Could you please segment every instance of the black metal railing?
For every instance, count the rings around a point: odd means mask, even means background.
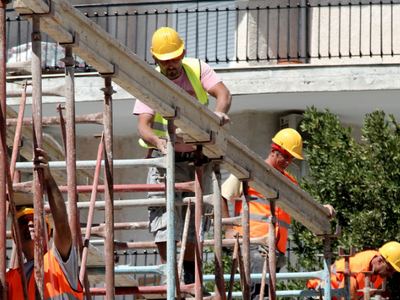
[[[364,62],[397,61],[400,53],[400,18],[396,18],[400,9],[400,3],[388,2],[331,2],[321,3],[309,2],[290,4],[278,0],[278,4],[261,6],[246,2],[246,5],[233,1],[195,1],[148,2],[128,4],[111,4],[77,5],[76,8],[148,63],[154,64],[150,50],[152,35],[156,29],[162,26],[168,26],[177,30],[185,42],[187,56],[200,58],[212,65],[228,66],[273,64],[283,60],[297,60],[303,62],[328,64],[339,61],[343,63],[355,61],[362,58]],[[31,26],[26,20],[20,19],[15,11],[7,10],[7,45],[9,52],[9,62],[29,59],[30,32]],[[59,60],[63,54],[61,48],[47,35],[43,34],[43,66],[49,70],[56,70],[63,67]],[[81,61],[77,68],[85,71],[91,68]]]

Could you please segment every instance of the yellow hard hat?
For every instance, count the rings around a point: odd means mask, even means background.
[[[390,263],[393,268],[398,272],[400,272],[400,244],[397,242],[392,241],[385,244],[379,249],[379,252],[386,261]]]
[[[287,128],[279,131],[272,140],[273,142],[288,152],[293,156],[296,158],[300,159],[304,159],[304,157],[302,153],[302,146],[303,144],[301,135],[295,130],[291,128]]]
[[[24,207],[18,211],[16,217],[17,221],[22,217],[26,215],[33,215],[34,213],[34,209],[32,208]],[[47,217],[45,217],[48,229],[48,234],[50,234],[51,230],[51,226],[49,221]],[[11,233],[13,240],[14,238],[14,226],[12,223],[11,229]]]
[[[184,47],[184,43],[177,32],[173,29],[168,27],[162,27],[156,31],[153,36],[152,41],[151,53],[158,59],[163,61],[173,59],[179,57],[183,53]]]

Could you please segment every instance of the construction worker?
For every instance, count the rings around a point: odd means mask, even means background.
[[[382,283],[385,282],[387,277],[391,277],[396,272],[400,272],[400,243],[392,241],[385,244],[378,251],[372,250],[363,251],[358,253],[353,257],[349,257],[349,268],[351,272],[350,279],[351,300],[363,299],[364,294],[361,290],[363,290],[365,286],[365,278],[366,274],[361,272],[373,272],[370,275],[370,281],[372,289],[378,289],[382,288]],[[345,276],[344,272],[345,264],[345,259],[342,258],[331,265],[331,287],[334,289],[343,288],[345,285]],[[319,279],[308,280],[307,287],[314,289],[323,288],[324,282],[321,284]],[[387,289],[382,296],[391,296]]]
[[[231,102],[231,94],[214,70],[204,62],[198,59],[185,57],[184,42],[174,29],[166,27],[162,27],[155,32],[152,39],[151,51],[157,66],[157,70],[195,98],[201,103],[208,107],[208,94],[216,98],[217,102],[214,112],[220,119],[221,126],[231,121],[227,115]],[[154,111],[137,99],[133,113],[138,116],[138,132],[141,138],[139,142],[142,147],[150,149],[151,157],[160,157],[166,154],[166,140],[161,137],[167,136],[167,121]],[[189,163],[195,160],[194,148],[186,144],[180,139],[175,144],[175,178],[176,182],[194,181],[194,167],[190,167]],[[166,263],[167,258],[166,251],[167,230],[166,207],[149,207],[149,214],[150,230],[154,235],[162,262]],[[186,284],[194,283],[195,257],[195,229],[194,224],[195,214],[192,212],[184,262],[184,279]],[[175,241],[181,240],[183,222],[187,207],[175,208]],[[204,169],[204,194],[210,194],[212,190],[212,167],[209,163]],[[165,169],[153,167],[149,169],[147,183],[161,183],[159,178],[165,175]],[[165,193],[149,193],[147,198],[165,197]],[[206,206],[204,212],[209,212],[211,208]],[[177,193],[176,196],[185,196],[188,194]]]
[[[295,158],[300,159],[304,159],[302,152],[302,138],[296,130],[288,128],[278,132],[272,140],[269,156],[265,161],[281,173],[292,182],[297,185],[296,180],[284,170],[292,163]],[[268,222],[270,214],[270,206],[265,197],[250,187],[247,194],[253,198],[249,203],[250,223],[250,238],[254,238],[268,236],[269,232],[269,226]],[[286,264],[285,256],[288,234],[288,230],[291,223],[291,216],[281,209],[276,206],[275,211],[277,221],[276,230],[277,254],[276,265],[276,273]],[[242,212],[242,202],[233,200],[242,195],[242,184],[235,176],[231,175],[222,186],[222,217],[226,218],[230,217],[227,203],[227,200],[235,204],[235,216],[240,216]],[[261,255],[268,252],[268,248],[264,246],[260,246],[250,245],[250,273],[262,273],[265,258]],[[251,281],[251,299],[259,300],[261,286],[261,282]],[[224,226],[226,238],[234,238],[237,233],[242,234],[242,228],[239,226],[234,227],[230,226]],[[325,205],[332,218],[335,212],[332,206]],[[268,285],[266,284],[264,290],[264,296],[268,297]]]
[[[47,233],[44,243],[44,295],[44,299],[83,299],[83,287],[79,280],[77,254],[72,241],[72,237],[68,221],[67,209],[63,198],[54,179],[51,174],[48,162],[47,156],[44,150],[37,149],[37,158],[34,162],[34,167],[39,168],[43,170],[43,180],[47,191],[48,199],[54,221],[53,241],[53,245],[52,249],[48,249],[48,243],[51,233],[50,221],[46,217],[46,224],[45,229]],[[34,269],[34,240],[35,234],[33,217],[35,209],[24,207],[17,214],[18,224],[12,224],[12,235],[14,239],[14,231],[19,230],[21,239],[22,251],[25,257],[26,261],[24,265],[28,286],[29,299],[35,300],[35,282],[33,273]],[[19,268],[8,270],[6,277],[7,285],[7,299],[23,299],[23,293],[21,283],[21,279]]]

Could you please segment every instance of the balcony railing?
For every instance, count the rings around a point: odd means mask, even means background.
[[[400,54],[400,17],[400,4],[392,2],[359,2],[355,3],[327,2],[307,2],[303,0],[298,4],[288,4],[282,0],[273,1],[250,1],[246,2],[224,1],[182,1],[115,4],[77,5],[76,8],[148,63],[154,64],[150,50],[152,33],[161,26],[168,26],[177,30],[185,42],[187,56],[200,58],[212,65],[227,66],[246,66],[275,64],[280,61],[288,61],[318,64],[390,62],[398,62]],[[9,62],[30,59],[30,23],[20,18],[13,10],[7,10],[7,45],[9,52]],[[43,68],[49,70],[58,70],[64,66],[58,60],[64,56],[62,48],[43,33]],[[77,68],[84,71],[91,69],[81,60]],[[269,3],[262,6],[259,3]]]

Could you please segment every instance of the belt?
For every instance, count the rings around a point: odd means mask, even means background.
[[[189,152],[175,152],[175,158],[176,162],[178,160],[184,161],[189,160],[194,160],[196,157],[196,151],[193,151]]]
[[[196,158],[196,151],[186,152],[179,152],[175,151],[175,161],[194,161]],[[150,149],[150,150],[147,157],[149,158],[152,157],[161,157],[165,155],[165,154],[155,149]]]

